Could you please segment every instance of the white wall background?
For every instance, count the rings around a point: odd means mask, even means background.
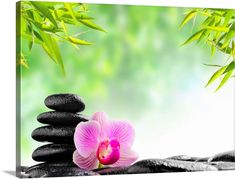
[[[15,169],[15,4],[16,0],[6,0],[1,2],[0,11],[0,20],[1,40],[0,53],[1,51],[0,59],[1,63],[0,67],[1,89],[0,98],[1,110],[1,122],[0,129],[1,135],[0,155],[1,153],[0,174],[1,178],[13,178],[12,174]],[[190,6],[199,7],[212,7],[235,8],[235,0],[166,0],[162,1],[144,0],[119,0],[118,3],[124,4],[123,2],[131,4],[145,4],[182,6],[186,7]],[[183,178],[234,178],[235,174],[235,171],[230,171],[228,172],[204,172],[188,173],[166,174],[158,174],[148,175],[149,178]],[[209,134],[210,140],[212,137],[212,144],[216,146],[216,138],[220,137],[219,133],[223,133],[227,136],[231,136],[233,131],[225,130],[227,124],[231,125],[231,129],[235,127],[232,121],[226,121],[224,122],[218,122],[213,128],[217,129],[220,124],[220,130],[217,130],[213,133]],[[180,143],[187,143],[189,147],[187,150],[191,151],[190,147],[194,148],[193,140],[188,140],[186,135],[177,130],[174,135],[181,137],[185,137],[185,141],[177,141],[167,144],[170,147],[174,147],[177,154],[178,147]],[[191,127],[187,126],[187,130],[192,133],[191,139],[199,138],[200,132],[208,130],[199,125],[204,122],[199,120],[197,123],[192,123]],[[232,138],[218,138],[225,143],[220,148],[214,149],[219,151],[228,149],[228,148],[232,147],[232,143],[230,144]],[[115,0],[80,0],[80,2],[90,2],[117,3]],[[208,155],[206,149],[203,149],[204,145],[203,141],[198,148],[202,155]],[[140,178],[144,175],[128,175],[127,178]],[[227,104],[223,96],[219,96],[218,100]],[[101,176],[97,178],[105,178],[103,177],[111,178],[110,176]],[[111,176],[113,178],[119,178],[124,176]],[[149,155],[154,150],[149,149]],[[225,115],[220,117],[226,120]],[[136,143],[136,147],[141,144]],[[232,83],[226,87],[232,86]],[[213,109],[217,111],[221,109]],[[173,136],[165,136],[170,138]],[[202,104],[198,103],[199,107]],[[189,152],[189,155],[194,154]],[[194,132],[198,130],[198,133]],[[205,142],[207,139],[203,139]]]

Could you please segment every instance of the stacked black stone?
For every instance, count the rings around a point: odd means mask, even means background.
[[[33,152],[32,157],[35,161],[44,163],[37,165],[28,168],[25,173],[30,175],[32,177],[39,177],[47,175],[51,176],[51,173],[55,172],[54,173],[68,176],[77,174],[82,173],[79,168],[74,165],[72,159],[73,152],[76,150],[74,145],[73,138],[74,132],[76,127],[78,123],[90,120],[85,116],[79,113],[85,109],[85,105],[83,101],[79,96],[72,94],[55,94],[47,97],[44,102],[46,106],[54,111],[45,112],[41,114],[37,117],[38,122],[47,125],[35,129],[32,133],[32,138],[39,142],[48,142],[50,143],[39,147]],[[66,168],[66,173],[61,172]]]

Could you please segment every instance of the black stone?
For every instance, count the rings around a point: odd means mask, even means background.
[[[98,173],[91,171],[87,171],[79,168],[73,164],[69,163],[42,163],[28,168],[25,172],[25,175],[31,177],[35,178],[42,177],[54,177],[71,176],[83,176],[98,175]]]
[[[58,125],[61,126],[75,126],[79,123],[81,122],[85,122],[89,120],[89,118],[83,115],[75,113],[67,112],[51,111],[49,112],[45,112],[40,114],[37,118],[38,122],[45,124],[48,124],[56,126]]]
[[[213,163],[208,163],[211,165],[215,167],[219,170],[235,170],[235,162],[211,162]]]
[[[210,157],[203,157],[205,158],[200,158],[195,161],[197,162],[208,162],[209,158]]]
[[[59,111],[72,112],[80,112],[84,110],[85,109],[85,105],[82,99],[78,96],[74,94],[55,94],[47,97],[44,102],[47,107],[51,109]]]
[[[72,161],[72,157],[73,153],[76,149],[74,145],[66,144],[49,144],[42,146],[38,148],[33,152],[32,157],[35,161]]]
[[[176,156],[175,156],[167,158],[166,159],[176,160],[185,161],[193,161],[191,162],[196,161],[201,158],[196,157],[192,157],[185,155],[178,155]]]
[[[134,173],[155,173],[174,172],[184,172],[203,171],[216,171],[218,170],[216,167],[202,163],[192,162],[187,161],[183,161],[164,159],[150,159],[146,160],[143,160],[136,163],[130,167],[129,166],[128,173],[136,174]]]
[[[75,127],[70,127],[52,126],[44,126],[36,129],[32,132],[32,138],[37,141],[43,142],[45,141],[57,143],[71,144],[75,142],[73,142],[73,137],[75,129]]]
[[[39,168],[40,166],[40,168],[53,166],[58,167],[75,167],[76,165],[71,161],[58,161],[56,162],[45,162],[41,163],[28,167],[23,171],[27,172],[35,168]]]
[[[108,175],[123,174],[127,174],[128,172],[128,167],[111,167],[113,168],[109,167],[111,168],[103,168],[92,170],[95,172],[99,173],[101,175]]]
[[[209,158],[208,162],[224,161],[225,162],[235,162],[235,150],[230,151],[221,153],[215,155],[210,158]]]

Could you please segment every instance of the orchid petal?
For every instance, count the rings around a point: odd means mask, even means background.
[[[121,150],[120,153],[120,159],[118,161],[111,165],[112,167],[129,166],[137,160],[138,156],[139,155],[135,152],[129,149],[127,150]]]
[[[87,122],[82,122],[77,125],[74,135],[74,140],[75,146],[79,154],[80,154],[84,157],[88,157],[92,152],[95,152],[98,146],[100,130],[100,124],[95,121],[91,121]]]
[[[100,124],[101,128],[100,133],[100,137],[104,139],[105,138],[107,137],[107,130],[109,122],[108,119],[108,115],[104,112],[97,112],[92,116],[92,120],[98,122]]]
[[[125,149],[126,148],[130,148],[132,146],[134,139],[135,134],[134,129],[132,126],[132,125],[125,121],[112,121],[114,122],[110,122],[108,130],[108,136],[110,139],[114,138],[118,140],[120,144],[120,147]]]
[[[73,154],[73,162],[79,167],[86,170],[90,170],[98,168],[98,165],[99,163],[96,157],[96,154],[94,152],[89,155],[88,157],[84,157],[78,153],[77,149]]]

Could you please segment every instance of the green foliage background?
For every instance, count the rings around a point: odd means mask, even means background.
[[[188,9],[184,8],[148,7],[139,6],[103,5],[89,5],[89,15],[95,18],[95,22],[101,26],[107,33],[98,32],[91,29],[84,33],[88,29],[85,27],[68,26],[68,29],[72,34],[81,32],[80,38],[93,43],[91,46],[79,46],[80,49],[72,48],[70,44],[66,43],[58,43],[60,48],[66,74],[62,74],[58,67],[54,62],[49,60],[48,54],[40,47],[40,44],[35,44],[30,53],[28,53],[28,42],[23,40],[22,43],[22,52],[24,52],[29,68],[22,67],[21,82],[22,132],[21,138],[22,146],[22,163],[26,165],[33,163],[31,159],[31,154],[34,149],[41,144],[34,141],[30,137],[33,129],[42,125],[37,122],[36,118],[39,113],[49,110],[42,104],[46,96],[55,93],[76,93],[83,97],[86,103],[86,109],[83,114],[90,115],[96,111],[106,111],[114,118],[123,118],[131,120],[134,122],[143,119],[151,123],[155,119],[150,115],[159,113],[168,115],[166,122],[159,118],[159,124],[168,122],[175,126],[182,121],[176,115],[185,113],[185,109],[178,109],[177,107],[180,103],[178,96],[190,92],[204,90],[204,86],[210,76],[214,72],[214,68],[202,65],[208,62],[210,49],[203,44],[197,45],[180,46],[195,30],[188,26],[179,31],[179,25],[184,16],[183,13]],[[214,63],[220,63],[225,56],[216,52],[214,56]],[[175,119],[170,120],[173,115]]]

